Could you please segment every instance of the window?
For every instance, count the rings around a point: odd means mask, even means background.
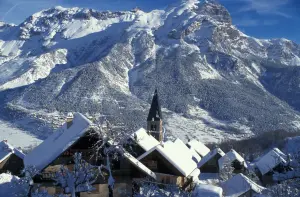
[[[156,125],[151,125],[151,129],[152,131],[156,131]]]

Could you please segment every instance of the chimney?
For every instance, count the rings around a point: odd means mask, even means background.
[[[67,122],[66,120],[67,125],[67,129],[68,129],[72,126],[73,122],[73,118],[74,118],[72,113],[68,113],[67,118]]]

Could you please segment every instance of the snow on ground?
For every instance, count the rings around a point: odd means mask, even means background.
[[[13,180],[17,180],[19,178],[11,175],[3,173],[4,174],[0,174],[0,196],[3,197],[15,197],[16,195],[16,189],[18,188],[14,187],[14,186],[12,182]]]
[[[196,139],[204,143],[219,143],[226,139],[233,139],[238,140],[248,138],[254,135],[250,128],[244,125],[238,123],[230,122],[225,122],[219,121],[210,116],[208,112],[200,108],[194,108],[189,110],[189,114],[196,119],[189,119],[184,117],[179,114],[174,114],[171,116],[166,117],[165,127],[167,131],[171,133],[171,135],[176,137],[186,142],[190,139]],[[237,128],[241,131],[239,133],[235,132]]]
[[[6,139],[9,143],[15,147],[21,147],[21,149],[25,149],[30,146],[35,146],[41,143],[41,140],[30,134],[5,122],[0,120],[0,141],[4,140]]]

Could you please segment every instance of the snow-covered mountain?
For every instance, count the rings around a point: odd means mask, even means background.
[[[234,138],[245,137],[260,132],[279,129],[294,130],[300,128],[300,104],[296,99],[300,91],[299,81],[300,69],[300,47],[291,41],[284,39],[261,40],[245,35],[232,24],[229,12],[221,4],[205,1],[188,0],[170,6],[164,10],[154,10],[148,13],[138,10],[119,12],[100,12],[90,9],[56,7],[36,13],[17,26],[0,23],[0,84],[2,104],[2,117],[30,130],[34,121],[44,122],[41,127],[50,124],[54,117],[70,111],[77,111],[97,117],[104,116],[112,121],[123,122],[129,130],[144,126],[153,91],[158,88],[165,115],[165,126],[171,135],[182,137],[196,137],[203,141],[217,141],[223,138]],[[25,121],[25,117],[31,119]]]

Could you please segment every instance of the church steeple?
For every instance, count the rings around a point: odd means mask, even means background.
[[[157,89],[155,89],[155,90],[152,101],[148,116],[147,121],[151,121],[153,120],[157,121],[162,120],[161,106],[160,105],[158,95]]]
[[[151,105],[148,116],[147,121],[147,129],[150,135],[151,135],[156,138],[159,142],[163,141],[162,117],[161,108],[159,100],[157,88],[154,93]]]

